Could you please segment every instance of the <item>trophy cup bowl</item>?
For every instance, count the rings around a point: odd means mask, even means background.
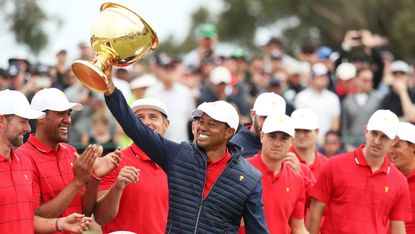
[[[108,79],[103,71],[106,68],[108,60],[112,61],[114,66],[123,67],[130,65],[140,60],[146,55],[157,48],[158,44],[158,39],[156,34],[150,26],[137,14],[125,7],[115,3],[103,3],[100,8],[100,13],[93,27],[93,34],[91,38],[91,45],[96,57],[96,61],[94,63],[82,60],[77,60],[72,63],[72,69],[74,73],[81,82],[91,90],[99,92],[106,92],[108,85]]]

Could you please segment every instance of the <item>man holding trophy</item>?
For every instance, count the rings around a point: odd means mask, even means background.
[[[241,147],[229,142],[230,138],[234,135],[239,123],[239,117],[234,107],[227,102],[221,101],[201,104],[192,114],[195,121],[195,143],[177,143],[167,140],[147,126],[138,118],[130,108],[121,92],[114,85],[111,78],[112,65],[119,66],[127,66],[137,61],[153,50],[157,49],[158,41],[157,36],[148,24],[139,16],[125,7],[112,3],[104,3],[101,7],[101,12],[93,28],[92,47],[96,55],[93,64],[85,61],[75,61],[72,66],[74,73],[86,86],[95,91],[105,92],[105,99],[108,107],[127,135],[155,162],[166,172],[169,186],[169,212],[166,232],[171,233],[238,233],[241,219],[244,219],[246,232],[260,234],[268,232],[265,222],[262,197],[261,174],[241,157]],[[137,220],[137,225],[144,224],[146,220]]]

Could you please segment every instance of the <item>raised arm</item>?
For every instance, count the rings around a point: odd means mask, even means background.
[[[164,138],[143,124],[141,120],[137,118],[127,103],[124,96],[122,94],[114,85],[111,78],[111,72],[109,67],[105,72],[109,80],[108,89],[105,93],[105,100],[108,107],[112,114],[125,132],[134,142],[137,145],[154,161],[166,171],[170,160],[171,162],[174,158],[181,145]]]

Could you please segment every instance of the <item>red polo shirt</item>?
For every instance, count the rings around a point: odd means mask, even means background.
[[[0,233],[25,234],[30,233],[34,233],[34,208],[32,188],[32,166],[30,160],[22,155],[18,155],[12,150],[10,159],[0,155]]]
[[[409,234],[415,234],[415,170],[407,176],[408,186],[409,184],[409,189],[411,200],[411,201],[412,221],[407,221],[405,225],[406,225],[406,233]]]
[[[126,186],[123,191],[119,206],[118,214],[112,221],[102,227],[103,234],[121,230],[139,233],[156,233],[164,234],[166,230],[168,211],[168,189],[167,176],[161,167],[154,163],[137,145],[133,144],[121,152],[123,156],[118,167],[102,179],[99,190],[109,190],[115,181],[121,169],[125,166],[132,166],[140,169],[141,173],[137,182]]]
[[[206,179],[205,180],[205,184],[203,192],[203,199],[205,199],[215,182],[227,166],[228,162],[231,158],[231,156],[228,150],[226,148],[226,152],[224,156],[220,159],[216,161],[214,161],[208,160],[207,171]]]
[[[34,135],[30,135],[29,140],[16,151],[20,154],[26,155],[32,161],[33,167],[33,187],[35,199],[34,199],[37,204],[39,195],[41,199],[40,204],[46,203],[56,197],[74,178],[73,167],[72,167],[76,157],[75,153],[76,149],[68,144],[62,143],[58,144],[57,151],[45,145],[37,139]],[[82,189],[75,197],[71,203],[60,216],[63,217],[71,214],[75,212],[82,214],[81,194],[86,190]]]
[[[321,233],[375,233],[380,234],[387,233],[387,227],[389,220],[399,220],[406,221],[411,219],[409,192],[408,185],[405,177],[392,165],[387,157],[379,170],[373,173],[367,163],[362,152],[364,145],[353,151],[330,158],[315,186],[311,194],[312,198],[323,202],[327,205],[325,211],[325,218],[322,227]]]
[[[314,176],[317,180],[322,171],[328,160],[329,159],[322,154],[316,151],[315,152],[315,160],[313,164],[309,165],[302,159],[295,149],[293,145],[290,149],[290,152],[293,152],[301,162],[309,166]]]
[[[305,193],[304,178],[288,166],[283,163],[280,171],[278,175],[274,176],[274,172],[269,169],[264,163],[261,158],[261,154],[259,153],[247,159],[250,163],[262,173],[262,185],[263,191],[262,195],[264,206],[264,210],[267,226],[271,234],[274,233],[291,233],[291,229],[288,221],[292,218],[304,219]]]

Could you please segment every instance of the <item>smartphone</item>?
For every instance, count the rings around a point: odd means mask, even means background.
[[[355,35],[357,36],[352,36],[352,39],[355,40],[361,40],[362,38],[362,36],[360,35]]]

